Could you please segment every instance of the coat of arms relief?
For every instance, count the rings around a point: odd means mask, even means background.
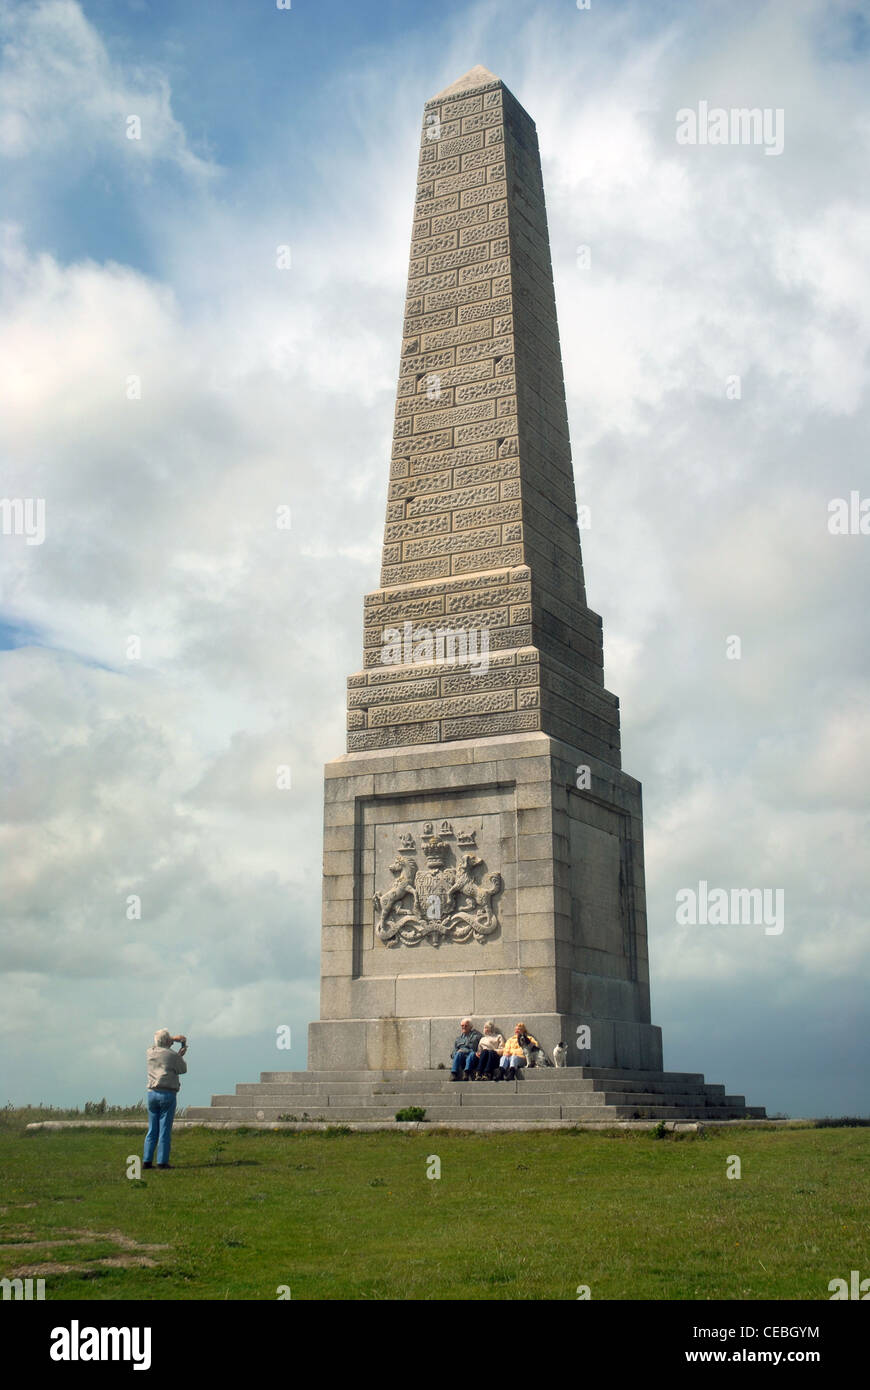
[[[376,934],[387,946],[416,945],[425,940],[436,946],[443,940],[463,942],[473,939],[481,941],[498,930],[500,924],[491,901],[503,888],[502,876],[498,872],[487,873],[485,860],[478,853],[475,830],[459,830],[455,835],[451,823],[443,821],[437,834],[431,821],[424,825],[420,845],[426,868],[418,869],[416,841],[411,832],[399,834],[397,855],[389,867],[394,882],[372,896],[377,913]]]

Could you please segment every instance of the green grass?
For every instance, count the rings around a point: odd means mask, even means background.
[[[130,1120],[147,1124],[148,1116],[144,1103],[140,1101],[129,1106],[113,1106],[102,1102],[86,1102],[84,1107],[57,1107],[44,1105],[15,1107],[9,1104],[0,1109],[0,1132],[12,1130],[22,1132],[29,1123],[52,1121],[71,1121],[80,1120],[85,1124],[106,1121]],[[186,1113],[184,1107],[177,1107],[175,1119],[183,1119]]]
[[[578,1284],[589,1284],[593,1299],[829,1299],[828,1281],[858,1268],[866,1278],[870,1217],[870,1132],[865,1128],[731,1129],[657,1140],[648,1132],[549,1132],[496,1135],[445,1132],[329,1133],[182,1131],[173,1138],[173,1172],[146,1171],[139,1183],[126,1178],[126,1156],[141,1153],[142,1129],[24,1133],[15,1116],[0,1123],[0,1276],[44,1275],[47,1299],[274,1299],[279,1285],[289,1285],[293,1299],[575,1299]],[[742,1178],[726,1179],[726,1158],[741,1157]],[[441,1180],[426,1179],[427,1157],[441,1158]]]

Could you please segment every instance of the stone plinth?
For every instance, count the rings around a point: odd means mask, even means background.
[[[456,741],[445,747],[346,754],[326,767],[326,786],[321,1021],[309,1027],[309,1065],[313,1068],[426,1068],[449,1060],[461,1015],[495,1019],[506,1035],[520,1019],[548,1049],[564,1040],[574,1064],[660,1070],[661,1032],[650,1024],[640,788],[635,779],[543,733]],[[477,860],[471,881],[478,889],[498,876],[484,929],[476,936],[461,919],[453,929],[438,929],[447,912],[432,913],[433,933],[408,942],[389,936],[404,902],[400,898],[386,917],[374,899],[398,881],[397,865],[408,865],[419,876],[425,842],[435,835],[445,848],[443,868],[455,875],[469,844]],[[577,788],[579,767],[587,767],[594,791]],[[588,1048],[576,1046],[580,1027],[589,1029]],[[414,918],[410,893],[405,916]]]

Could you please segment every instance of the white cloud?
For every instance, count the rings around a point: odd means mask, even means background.
[[[163,74],[134,66],[126,68],[111,58],[99,34],[75,0],[39,0],[35,3],[6,3],[2,14],[3,54],[0,70],[0,156],[16,159],[39,157],[40,161],[62,159],[80,167],[107,160],[172,161],[186,177],[207,178],[215,173],[213,164],[191,151],[185,131],[172,113],[170,88]],[[140,138],[129,138],[131,116],[140,122]]]

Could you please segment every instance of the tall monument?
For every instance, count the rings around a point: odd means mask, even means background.
[[[520,1019],[549,1049],[561,1039],[575,1065],[657,1071],[662,1067],[660,1031],[650,1020],[640,784],[621,770],[618,699],[604,688],[602,622],[586,603],[540,158],[534,122],[498,78],[478,66],[426,104],[422,128],[380,586],[364,600],[363,670],[348,679],[348,752],[326,766],[321,1018],[309,1027],[310,1069],[426,1069],[448,1061],[459,1017],[496,1018],[506,1032]]]

